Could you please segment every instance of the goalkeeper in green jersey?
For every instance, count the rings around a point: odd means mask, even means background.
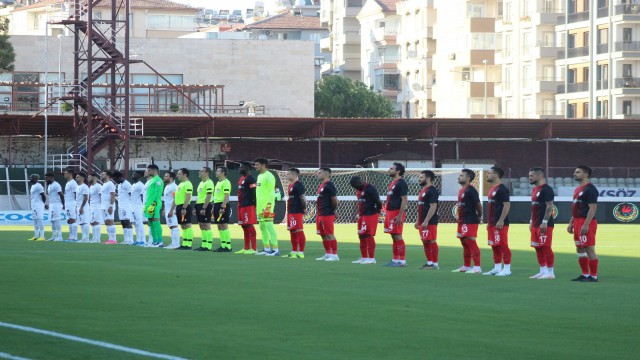
[[[152,164],[147,167],[147,177],[149,178],[148,183],[145,207],[145,216],[148,220],[153,242],[151,246],[155,247],[159,247],[163,246],[162,231],[160,220],[160,216],[162,204],[162,197],[164,188],[162,179],[158,176],[159,170],[158,165]]]
[[[263,158],[259,158],[253,161],[258,174],[257,180],[256,201],[256,206],[257,216],[264,246],[264,250],[255,254],[257,255],[276,256],[280,256],[278,247],[277,236],[273,221],[275,216],[274,212],[276,196],[276,180],[274,176],[268,169],[268,160]]]

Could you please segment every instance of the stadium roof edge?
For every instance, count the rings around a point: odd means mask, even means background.
[[[351,118],[233,117],[213,117],[173,114],[135,114],[144,119],[144,135],[151,137],[186,138],[209,137],[209,138],[278,139],[299,140],[320,138],[355,141],[379,139],[412,141],[437,139],[442,140],[472,140],[557,141],[640,141],[640,119],[617,120],[597,119],[455,119],[448,118],[412,119],[389,118],[385,119]],[[32,116],[34,114],[0,113],[0,135],[44,135],[44,115]],[[72,115],[48,115],[49,131],[50,136],[68,136],[72,127]]]

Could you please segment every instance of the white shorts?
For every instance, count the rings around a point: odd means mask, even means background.
[[[75,205],[75,204],[70,206],[68,204],[65,209],[66,217],[69,220],[75,220],[77,217],[77,211]]]
[[[131,220],[132,218],[132,212],[130,207],[120,207],[119,206],[118,211],[119,220]]]
[[[143,208],[141,207],[134,207],[132,210],[132,220],[135,222],[146,222],[147,220],[145,216],[144,215]]]
[[[51,204],[49,208],[49,212],[50,216],[49,219],[52,221],[58,221],[63,219],[63,208],[62,204]]]
[[[40,205],[37,205],[32,208],[32,218],[35,220],[39,220],[44,219],[43,217],[45,213],[45,208],[44,204]]]
[[[103,213],[101,209],[93,208],[91,208],[91,223],[95,223],[102,224],[104,223],[103,217]]]
[[[89,224],[91,216],[89,207],[85,206],[83,213],[84,214],[80,214],[80,208],[78,207],[77,211],[77,215],[76,219],[78,224]]]
[[[173,216],[169,217],[170,216],[165,216],[166,225],[170,227],[174,227],[179,225],[178,222],[177,216],[174,214]]]
[[[115,216],[115,209],[112,208],[113,210],[111,214],[109,214],[108,208],[102,208],[102,216],[104,221],[108,221],[109,220],[113,221]]]

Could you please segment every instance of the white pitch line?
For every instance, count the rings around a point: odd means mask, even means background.
[[[3,327],[33,333],[55,337],[71,341],[92,345],[109,349],[153,358],[171,360],[187,360],[184,358],[165,354],[155,353],[147,351],[95,340],[88,339],[71,335],[25,326],[8,323],[0,321],[0,327]],[[19,360],[23,358],[15,358]]]
[[[26,358],[2,352],[0,352],[0,358],[4,359],[15,360],[32,360],[27,358]]]

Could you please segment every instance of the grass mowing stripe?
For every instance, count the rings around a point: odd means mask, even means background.
[[[163,354],[155,353],[143,350],[128,347],[101,341],[93,340],[80,337],[31,327],[8,323],[0,321],[0,327],[2,327],[33,333],[55,337],[63,339],[82,343],[133,354],[160,359],[171,360],[187,360],[184,358]]]

